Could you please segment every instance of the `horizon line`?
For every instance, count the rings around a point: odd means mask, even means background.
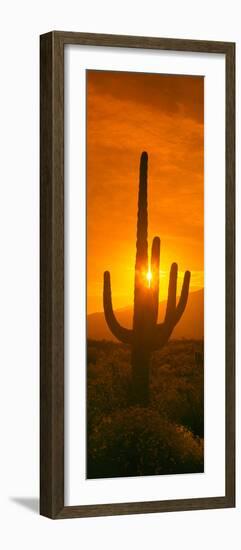
[[[126,309],[133,308],[133,304],[128,304],[128,305],[121,307],[114,308],[116,312],[117,311],[122,311]],[[99,313],[104,313],[104,309],[87,313],[87,307],[86,309],[86,316],[89,317],[90,315],[101,314]],[[194,294],[201,291],[204,291],[204,287],[202,287],[195,290],[189,292],[189,296],[192,294]],[[159,301],[159,305],[168,301],[166,300],[168,299]],[[178,298],[180,297],[180,293],[177,297]]]

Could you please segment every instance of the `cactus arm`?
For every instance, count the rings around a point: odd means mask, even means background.
[[[159,298],[159,280],[160,258],[160,237],[155,237],[152,244],[151,259],[151,271],[152,275],[151,286],[152,291],[153,309],[153,319],[156,324],[158,316]]]
[[[162,323],[158,324],[157,324],[155,328],[154,328],[152,341],[151,343],[151,347],[152,351],[155,351],[161,349],[168,341],[174,328],[175,327],[165,322]]]
[[[177,307],[176,304],[176,293],[177,283],[178,267],[176,263],[173,263],[171,267],[170,273],[169,284],[167,305],[165,319],[165,323],[172,325],[174,327],[180,319],[185,309],[187,303],[189,290],[190,278],[190,272],[188,271],[185,272],[184,279],[182,287],[181,295]]]
[[[165,322],[169,324],[172,320],[175,313],[176,305],[176,295],[177,281],[177,277],[178,267],[176,263],[173,263],[171,267],[169,279],[168,296],[166,309]]]
[[[178,269],[177,264],[173,263],[171,267],[169,283],[167,306],[165,318],[164,323],[158,324],[156,325],[152,344],[154,350],[160,349],[164,345],[166,344],[172,333],[176,325],[179,321],[183,314],[187,303],[189,291],[190,277],[191,275],[189,271],[185,271],[184,279],[182,287],[181,295],[177,306],[176,305],[176,296],[177,274]]]
[[[110,273],[107,270],[104,274],[104,281],[103,300],[104,312],[106,321],[109,328],[113,335],[119,340],[123,343],[131,344],[132,338],[132,331],[121,326],[115,317],[112,305],[112,303]]]
[[[177,304],[176,311],[176,322],[175,324],[179,321],[185,309],[187,302],[188,298],[190,281],[191,275],[190,271],[186,271],[184,277],[181,294],[178,305]]]

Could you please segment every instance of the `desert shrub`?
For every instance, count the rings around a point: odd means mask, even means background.
[[[154,357],[153,362],[151,380],[151,394],[152,406],[156,408],[163,417],[167,418],[173,422],[183,425],[190,430],[196,435],[203,437],[204,431],[204,417],[203,366],[197,367],[195,360],[195,349],[199,347],[200,343],[184,342],[170,342],[170,344]]]
[[[110,413],[117,409],[129,406],[130,394],[130,385],[131,371],[129,358],[125,359],[125,354],[120,354],[119,346],[114,345],[103,350],[103,346],[98,355],[98,359],[95,364],[88,364],[87,387],[87,408],[88,430],[92,429],[93,423],[96,423],[102,416]]]
[[[98,360],[98,349],[96,347],[88,345],[87,350],[87,363],[88,365],[92,364],[96,364],[96,363]]]
[[[117,410],[110,414],[105,414],[93,427],[88,436],[88,478],[149,475],[203,472],[203,445],[202,440],[196,437],[188,430],[161,417],[157,410],[149,408],[129,407],[130,408]]]

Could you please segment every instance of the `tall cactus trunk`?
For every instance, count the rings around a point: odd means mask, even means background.
[[[151,275],[149,281],[147,277],[148,271],[148,220],[147,197],[147,179],[148,157],[147,153],[143,151],[140,161],[140,171],[138,204],[136,253],[134,298],[133,329],[129,330],[121,326],[115,317],[112,305],[110,275],[108,271],[104,273],[104,284],[103,301],[105,318],[109,328],[115,337],[122,342],[131,345],[132,381],[132,402],[141,406],[147,406],[149,402],[149,372],[151,353],[156,350],[162,348],[168,341],[174,328],[180,319],[185,309],[188,297],[190,278],[190,272],[186,271],[184,278],[181,294],[178,304],[176,306],[177,264],[173,263],[171,267],[170,274],[167,304],[165,319],[163,323],[157,325],[159,298],[160,241],[159,236],[153,239],[151,255],[150,270]]]
[[[147,153],[143,152],[141,156],[140,163],[140,169],[137,222],[136,256],[135,269],[134,301],[133,324],[133,340],[131,357],[132,371],[132,402],[145,406],[149,401],[149,374],[150,352],[149,338],[150,324],[152,325],[150,303],[150,290],[147,286],[148,282],[146,278],[148,271],[148,220],[147,197]]]
[[[134,344],[131,354],[132,374],[131,399],[132,405],[148,406],[149,402],[149,395],[150,391],[149,387],[150,383],[149,369],[150,365],[150,351],[141,346],[139,346]]]

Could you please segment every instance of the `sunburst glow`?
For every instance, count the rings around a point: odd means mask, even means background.
[[[146,277],[148,282],[149,289],[150,287],[152,278],[152,274],[150,270],[146,273]]]

